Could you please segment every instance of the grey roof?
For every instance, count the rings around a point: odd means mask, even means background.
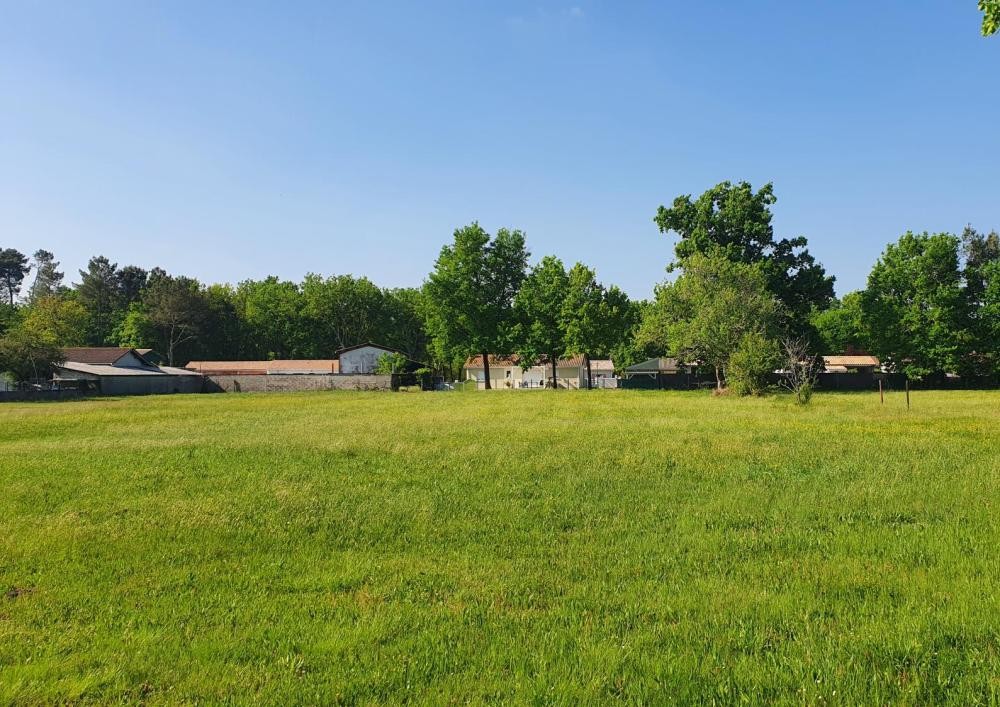
[[[626,372],[639,373],[675,373],[680,372],[681,367],[677,359],[673,358],[664,358],[653,358],[626,368]]]
[[[55,367],[59,369],[92,375],[108,377],[129,377],[144,376],[148,377],[177,376],[199,376],[200,374],[180,368],[168,367],[158,367],[150,366],[145,368],[123,367],[109,365],[80,363],[67,361]]]

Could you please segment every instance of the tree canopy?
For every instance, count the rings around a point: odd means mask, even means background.
[[[769,289],[782,304],[782,327],[788,335],[816,339],[808,318],[814,308],[824,309],[834,296],[833,279],[806,249],[806,237],[776,240],[772,224],[771,206],[776,202],[772,183],[768,183],[755,192],[748,182],[733,183],[726,181],[713,187],[694,200],[688,194],[675,198],[670,208],[660,206],[654,219],[662,233],[674,232],[680,237],[675,247],[676,260],[671,267],[681,267],[696,254],[721,256],[738,263],[759,264]]]
[[[455,231],[453,243],[443,247],[425,286],[429,306],[434,310],[429,322],[453,350],[458,350],[467,355],[476,353],[484,356],[485,386],[491,388],[488,355],[510,353],[513,347],[513,301],[525,277],[528,254],[523,233],[501,228],[493,238],[476,222]]]
[[[533,362],[545,357],[551,367],[553,388],[558,388],[558,377],[557,372],[558,358],[564,354],[566,346],[566,333],[564,315],[564,305],[569,281],[563,263],[555,256],[545,256],[530,272],[524,280],[514,300],[514,307],[517,324],[517,351],[522,361]]]
[[[0,249],[0,286],[3,290],[3,295],[9,306],[13,306],[18,295],[23,281],[30,270],[27,257],[15,249],[11,248]]]
[[[685,259],[682,274],[673,282],[662,284],[657,288],[655,299],[647,312],[638,334],[639,341],[652,345],[689,363],[699,362],[715,369],[717,387],[722,388],[725,370],[746,335],[755,334],[770,337],[774,335],[782,308],[769,289],[761,264],[750,264],[734,261],[722,252],[708,255],[697,252]]]
[[[866,290],[861,294],[860,303],[872,352],[881,358],[883,363],[912,377],[919,378],[935,372],[954,371],[959,365],[965,327],[965,308],[959,264],[959,239],[951,234],[915,234],[909,231],[895,243],[888,246],[870,273]]]

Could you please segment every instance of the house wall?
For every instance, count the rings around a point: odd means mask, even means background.
[[[360,348],[345,352],[339,356],[339,369],[341,374],[370,374],[374,372],[377,361],[384,353],[393,353],[385,348],[370,346],[365,346]]]
[[[206,376],[207,389],[212,392],[286,392],[332,390],[391,390],[391,377],[374,375],[329,375],[289,374],[267,376],[253,375],[219,376],[213,375]]]

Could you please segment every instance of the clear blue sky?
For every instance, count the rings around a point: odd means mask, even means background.
[[[0,0],[0,246],[54,250],[72,280],[91,254],[224,283],[274,274],[298,280],[307,272],[364,274],[384,286],[419,285],[454,228],[477,219],[491,231],[503,225],[525,229],[534,259],[552,252],[568,263],[581,259],[634,296],[648,296],[671,257],[673,240],[658,233],[651,219],[658,205],[726,179],[776,183],[778,235],[806,235],[814,253],[838,279],[838,293],[858,288],[884,245],[908,229],[957,232],[969,221],[981,229],[1000,228],[1000,36],[983,39],[974,0],[875,0],[721,2],[389,2],[76,2]]]

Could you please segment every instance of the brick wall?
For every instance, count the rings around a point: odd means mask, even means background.
[[[219,391],[230,392],[288,392],[322,390],[391,390],[390,376],[368,375],[323,375],[289,374],[287,375],[258,375],[206,376],[207,390],[215,392]]]

